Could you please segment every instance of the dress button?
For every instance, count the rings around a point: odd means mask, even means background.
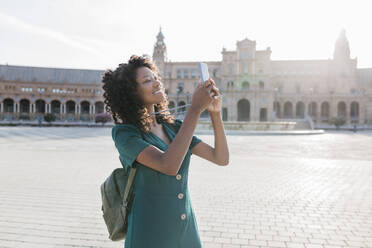
[[[182,214],[181,217],[182,220],[185,220],[186,218],[186,214]]]
[[[176,177],[177,180],[181,180],[182,177],[181,174],[177,174]]]
[[[184,195],[181,193],[179,193],[178,196],[179,199],[183,199]]]

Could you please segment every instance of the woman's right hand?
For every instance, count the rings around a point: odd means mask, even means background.
[[[212,95],[211,97],[210,92],[212,87],[212,83],[209,79],[202,84],[199,83],[192,96],[191,108],[195,109],[201,113],[202,112],[206,109],[207,109],[210,104],[213,100]]]

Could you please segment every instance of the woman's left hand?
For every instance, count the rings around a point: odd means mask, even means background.
[[[214,79],[208,79],[210,80],[212,85],[211,92],[213,99],[211,103],[208,107],[207,110],[212,113],[214,113],[221,112],[222,106],[222,97],[220,94],[219,90],[216,86],[214,81],[212,80]]]

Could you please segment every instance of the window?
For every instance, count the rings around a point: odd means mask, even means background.
[[[75,88],[68,88],[67,90],[67,94],[72,94],[77,93],[77,89]]]
[[[263,81],[259,81],[259,87],[260,89],[264,89],[264,82]]]
[[[240,54],[240,59],[246,59],[248,56],[248,52],[246,51],[241,51]]]
[[[67,90],[66,89],[54,88],[53,90],[52,88],[52,93],[59,94],[63,94],[67,93]]]
[[[194,79],[196,78],[196,70],[194,69],[192,69],[191,74],[191,78]]]
[[[249,67],[248,63],[244,63],[244,73],[249,73]]]
[[[184,83],[183,82],[179,82],[177,85],[177,93],[183,93],[184,89]]]
[[[22,87],[21,90],[23,92],[32,92],[32,88]]]
[[[234,81],[229,81],[228,83],[228,87],[234,87]],[[249,88],[249,84],[248,82],[248,86]]]
[[[189,76],[188,70],[186,68],[184,71],[184,78],[186,78],[186,80]]]
[[[36,90],[40,93],[42,93],[46,91],[46,88],[39,88]]]
[[[86,88],[87,89],[82,89],[83,94],[84,93],[88,93],[86,94],[91,93],[94,91],[92,89]]]
[[[182,76],[182,72],[179,68],[177,71],[177,79],[180,79]]]
[[[5,90],[12,91],[10,90],[15,90],[15,86],[7,85],[5,86]]]
[[[251,59],[252,57],[252,56],[251,52],[247,50],[244,50],[240,52],[240,59]]]
[[[229,67],[229,73],[228,71],[229,76],[232,76],[233,74],[233,65],[230,64]]]
[[[218,75],[218,69],[213,69],[213,77],[217,77]]]

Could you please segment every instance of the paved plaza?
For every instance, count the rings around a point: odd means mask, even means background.
[[[230,150],[230,164],[226,167],[220,167],[194,155],[191,160],[189,182],[191,198],[204,248],[282,247],[301,248],[372,247],[372,131],[355,133],[344,131],[340,132],[330,132],[320,135],[227,136]],[[123,247],[123,241],[113,242],[108,239],[107,231],[101,215],[100,185],[113,169],[120,166],[117,152],[112,141],[110,128],[0,127],[0,247]],[[214,144],[212,135],[198,135],[205,143]]]

